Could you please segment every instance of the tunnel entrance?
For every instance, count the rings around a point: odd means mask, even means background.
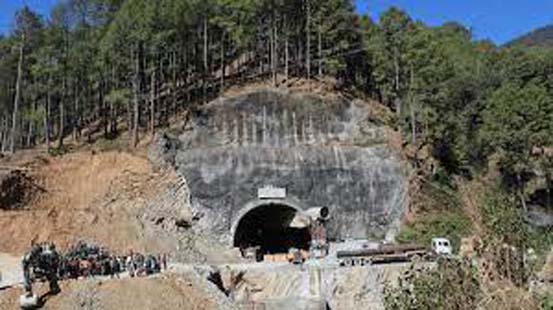
[[[282,204],[272,204],[262,205],[251,210],[240,219],[234,235],[234,246],[238,247],[242,250],[251,247],[260,246],[259,255],[269,254],[288,253],[289,248],[294,248],[308,250],[311,238],[308,228],[294,228],[289,226],[297,212],[295,208]]]

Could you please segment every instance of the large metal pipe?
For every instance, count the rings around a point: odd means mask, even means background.
[[[330,217],[330,212],[328,207],[314,207],[302,212],[297,212],[289,226],[293,228],[305,228],[310,226],[314,222],[318,220],[327,221]]]
[[[426,247],[420,245],[412,244],[408,244],[404,245],[385,245],[380,247],[376,249],[360,249],[337,251],[337,258],[350,257],[361,257],[366,256],[385,255],[400,254],[408,252],[419,251],[425,251]]]
[[[322,220],[324,221],[329,219],[330,217],[330,212],[328,207],[314,207],[305,211],[304,213],[312,219],[313,221],[318,220]]]

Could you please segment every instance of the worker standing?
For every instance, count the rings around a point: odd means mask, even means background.
[[[110,270],[110,277],[112,278],[116,277],[119,278],[119,273],[120,271],[118,266],[117,259],[113,255],[109,258]]]
[[[129,254],[126,259],[126,265],[128,273],[131,278],[135,276],[135,272],[134,259],[133,260],[134,256],[132,249],[130,252],[129,250]]]
[[[163,270],[165,270],[166,272],[167,268],[167,255],[165,252],[162,256],[162,260]]]

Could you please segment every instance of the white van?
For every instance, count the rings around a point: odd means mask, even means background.
[[[451,255],[452,253],[452,248],[451,243],[448,239],[444,238],[433,238],[432,241],[432,249],[436,255]]]

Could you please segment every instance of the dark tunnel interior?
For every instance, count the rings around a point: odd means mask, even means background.
[[[288,226],[296,214],[296,209],[285,205],[273,204],[266,204],[258,207],[250,211],[242,217],[237,227],[234,238],[234,246],[243,249],[250,247],[259,246],[261,255],[266,254],[287,253],[290,248],[304,249],[308,250],[310,241],[310,234],[308,228],[293,228]]]

